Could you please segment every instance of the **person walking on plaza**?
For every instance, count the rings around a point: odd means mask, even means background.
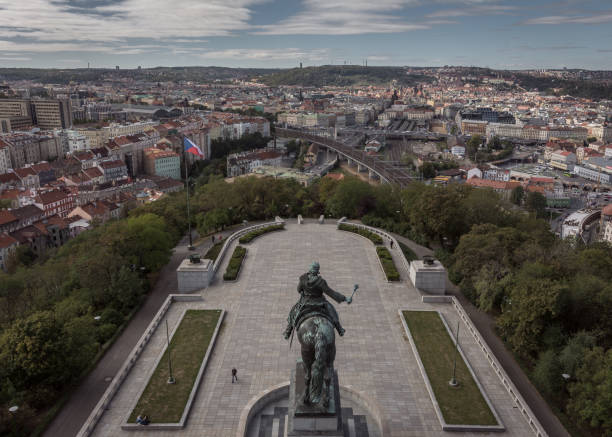
[[[237,382],[238,382],[237,374],[237,370],[236,368],[232,368],[231,375],[232,373],[232,383]]]
[[[213,245],[215,242],[215,236],[213,235],[211,237]]]
[[[390,240],[390,248],[393,249],[394,242],[392,241],[394,240]]]

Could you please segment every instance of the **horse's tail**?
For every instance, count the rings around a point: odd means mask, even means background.
[[[314,360],[311,371],[310,391],[312,403],[318,403],[322,396],[321,389],[327,387],[324,383],[324,379],[328,379],[330,375],[326,375],[326,371],[330,371],[329,367],[335,358],[334,327],[330,322],[324,319],[326,323],[321,323],[317,324],[317,330],[315,335],[314,350]]]

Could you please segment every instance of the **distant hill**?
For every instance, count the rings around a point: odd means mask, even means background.
[[[414,85],[419,82],[432,81],[433,77],[417,74],[408,74],[404,67],[369,67],[350,65],[337,66],[328,65],[317,67],[296,68],[265,75],[259,78],[260,82],[270,86],[295,85],[308,87],[335,86],[368,85],[381,85],[388,84],[394,80],[403,85]]]
[[[275,69],[239,68],[217,67],[156,67],[154,68],[130,69],[89,69],[85,68],[79,69],[44,69],[22,68],[0,68],[0,80],[30,80],[44,83],[67,84],[72,81],[81,83],[88,82],[96,82],[108,79],[116,79],[131,78],[138,80],[163,82],[168,81],[191,81],[199,83],[205,83],[235,79],[247,79],[251,77],[275,73],[282,70]]]

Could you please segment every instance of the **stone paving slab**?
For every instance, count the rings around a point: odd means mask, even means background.
[[[347,334],[337,338],[336,366],[340,383],[364,392],[378,402],[389,425],[390,437],[457,435],[442,431],[399,318],[398,310],[438,309],[450,325],[455,328],[459,319],[451,304],[422,304],[420,293],[405,280],[399,283],[386,283],[372,243],[356,235],[336,230],[335,225],[304,224],[288,224],[286,231],[267,234],[246,245],[248,254],[237,282],[226,283],[219,279],[203,292],[204,300],[199,302],[175,302],[166,315],[171,330],[185,308],[225,309],[227,314],[185,428],[181,431],[121,431],[121,421],[136,401],[135,397],[146,382],[146,376],[163,349],[165,330],[158,329],[96,427],[94,436],[139,436],[153,434],[157,436],[234,437],[243,408],[250,399],[268,387],[287,381],[300,351],[295,341],[291,351],[281,334],[286,324],[286,316],[298,297],[296,289],[299,275],[305,272],[312,261],[320,261],[322,275],[333,289],[345,294],[351,293],[354,283],[361,285],[352,305],[342,304],[336,307]],[[463,326],[459,337],[463,350],[506,427],[508,436],[530,436],[532,432],[469,334]],[[398,257],[400,248],[393,248],[394,258],[403,278],[409,277]],[[238,370],[239,383],[231,384],[231,370],[235,366]],[[461,433],[466,436],[482,436],[482,433]],[[221,278],[226,265],[222,265],[217,278]]]

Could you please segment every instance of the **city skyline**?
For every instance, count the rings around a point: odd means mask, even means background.
[[[194,65],[214,65],[232,67],[287,67],[335,64],[401,65],[425,66],[468,65],[503,69],[560,68],[612,69],[612,51],[606,43],[612,39],[612,8],[603,1],[583,1],[567,0],[538,2],[495,0],[380,0],[374,4],[364,0],[284,0],[179,1],[171,14],[167,13],[168,3],[159,0],[32,0],[23,5],[0,0],[0,67],[50,67],[67,68],[90,67],[121,68]]]

